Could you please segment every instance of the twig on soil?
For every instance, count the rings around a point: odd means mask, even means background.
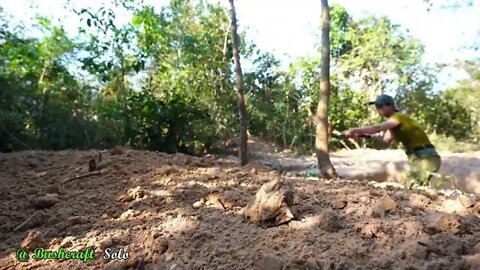
[[[8,135],[13,139],[23,146],[29,150],[34,150],[31,147],[24,143],[20,140],[11,134],[9,131],[5,130],[5,131],[7,134]]]
[[[96,171],[87,173],[82,175],[78,175],[74,177],[70,178],[67,179],[63,181],[64,184],[74,180],[80,179],[96,175],[100,175],[105,173],[109,170],[107,169],[103,169],[105,170]]]

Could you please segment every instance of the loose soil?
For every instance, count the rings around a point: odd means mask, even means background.
[[[295,160],[295,154],[276,153],[267,145],[258,143],[251,148],[255,160],[245,167],[239,167],[237,157],[212,155],[199,157],[118,148],[101,152],[101,161],[97,151],[20,152],[0,155],[0,269],[280,269],[480,269],[480,204],[475,195],[459,192],[434,192],[422,190],[405,190],[397,185],[389,185],[361,179],[328,181],[320,179],[309,179],[293,174],[281,174],[272,168],[287,160]],[[244,215],[244,207],[254,202],[257,193],[263,185],[271,186],[276,179],[288,185],[288,206],[296,216],[286,222],[255,222]],[[16,250],[23,246],[31,251],[40,247],[50,250],[82,251],[89,247],[95,248],[95,259],[86,263],[76,260],[30,260],[20,263],[16,258]],[[121,247],[128,252],[129,258],[125,260],[109,261],[102,259],[104,249]],[[367,159],[365,155],[351,158],[350,164],[343,158],[344,166],[352,166],[356,160]],[[338,164],[338,155],[332,154],[332,159]],[[93,170],[91,159],[97,160]],[[303,163],[302,170],[310,165]]]

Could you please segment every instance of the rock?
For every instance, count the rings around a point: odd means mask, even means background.
[[[313,258],[309,258],[306,262],[306,267],[307,265],[308,269],[313,270],[318,270],[316,269],[320,270],[321,269],[319,264],[317,260]]]
[[[178,173],[180,172],[180,169],[176,166],[164,166],[156,170],[149,175],[153,176],[157,175],[160,176],[166,176]]]
[[[221,169],[217,168],[208,168],[206,172],[207,176],[207,180],[213,179],[224,178],[226,175]]]
[[[385,194],[381,197],[380,201],[380,205],[387,211],[391,211],[390,210],[396,209],[397,205],[397,204],[388,194]]]
[[[429,248],[425,244],[420,241],[416,240],[415,240],[405,243],[401,251],[401,259],[410,258],[415,258],[421,260],[426,260],[428,256],[429,252]]]
[[[69,225],[72,226],[80,224],[85,224],[89,222],[89,221],[87,217],[79,216],[73,216],[75,217],[70,217],[68,220]]]
[[[117,202],[128,203],[126,202],[131,202],[132,200],[132,198],[130,196],[126,195],[123,195],[119,196],[116,200]]]
[[[60,231],[64,231],[68,226],[69,225],[65,222],[61,222],[59,223],[58,223],[54,226],[55,230]]]
[[[60,245],[61,243],[61,239],[57,238],[53,238],[50,242],[49,247],[50,245],[50,249],[54,249],[55,247]]]
[[[155,231],[152,231],[151,236],[154,238],[152,239],[156,239],[161,236],[161,232],[157,230],[153,230]]]
[[[480,254],[480,242],[478,243],[474,246],[473,245],[472,252],[474,254]]]
[[[411,196],[410,194],[409,201],[410,205],[416,208],[418,208],[424,210],[431,202],[431,200],[427,197],[423,195],[417,194],[412,194]]]
[[[477,270],[480,269],[480,254],[477,254],[473,255],[463,256],[463,260],[465,264],[465,269]]]
[[[141,212],[137,211],[131,209],[129,209],[127,210],[120,215],[120,219],[126,220],[131,217],[135,217],[135,216],[139,215],[139,213]]]
[[[397,204],[389,195],[385,193],[373,206],[374,207],[370,208],[366,214],[373,217],[377,218],[378,217],[383,218],[385,217],[387,213],[392,212],[396,209],[397,205]]]
[[[73,246],[73,243],[75,239],[75,237],[71,236],[69,236],[65,238],[61,241],[60,246],[64,248],[68,248]]]
[[[403,237],[408,238],[413,238],[423,234],[424,229],[424,225],[420,222],[416,221],[404,221],[403,224],[404,231],[402,233]]]
[[[465,263],[461,261],[452,262],[450,261],[444,260],[440,260],[432,261],[428,262],[424,265],[423,270],[442,270],[446,269],[451,270],[460,270],[471,269],[469,268],[465,268]]]
[[[258,191],[253,199],[242,211],[243,215],[250,219],[253,223],[258,223],[273,220],[277,226],[278,225],[285,223],[295,218],[295,213],[292,207],[294,203],[294,189],[292,184],[288,181],[274,180],[263,185]]]
[[[58,194],[45,194],[44,196],[36,198],[31,201],[33,208],[37,209],[37,210],[49,208],[61,202],[61,201]]]
[[[443,232],[447,232],[451,233],[456,234],[460,231],[460,226],[461,224],[459,220],[456,216],[450,214],[436,213],[429,217],[427,225],[425,227],[425,231],[430,234],[434,234]]]
[[[58,185],[53,185],[46,187],[45,190],[46,193],[55,194],[60,194],[60,190]]]
[[[31,217],[24,221],[24,222],[14,229],[14,231],[23,231],[39,226],[43,223],[46,218],[46,216],[41,212],[36,211]]]
[[[466,208],[459,197],[458,197],[454,199],[446,199],[443,203],[441,209],[442,211],[450,214],[457,213],[463,213],[468,212],[467,206]]]
[[[105,238],[99,242],[99,245],[100,249],[104,250],[105,249],[113,246],[114,244],[113,238],[111,237],[107,237]]]
[[[170,266],[166,265],[168,264],[160,263],[150,263],[145,265],[145,270],[169,270]]]
[[[467,208],[469,208],[473,206],[474,204],[474,199],[473,201],[470,197],[463,195],[461,195],[458,199],[460,200],[461,204]]]
[[[374,220],[374,221],[364,224],[358,228],[357,227],[357,231],[359,231],[364,238],[373,238],[375,237],[381,232],[382,228],[383,227],[381,222],[377,220]]]
[[[123,150],[121,146],[115,146],[110,152],[111,155],[120,155],[124,154],[125,151]]]
[[[57,224],[63,221],[62,220],[59,216],[60,215],[55,215],[57,216],[53,216],[48,219],[47,224],[47,225],[52,226]]]
[[[334,209],[339,210],[343,209],[347,206],[347,202],[343,200],[336,200],[331,203],[331,207]]]
[[[194,208],[199,208],[203,206],[203,203],[200,201],[196,201],[193,205]]]
[[[126,266],[126,262],[121,260],[120,261],[116,260],[113,260],[104,265],[104,270],[122,270],[129,269]]]
[[[269,255],[263,255],[261,254],[259,259],[256,262],[257,267],[261,270],[282,270],[285,264],[281,259],[275,256]]]
[[[32,251],[37,248],[44,247],[45,245],[45,241],[42,234],[38,231],[30,231],[25,239],[22,241],[21,246],[23,248],[25,248],[31,251]]]
[[[145,196],[146,192],[139,186],[135,187],[137,188],[129,189],[127,192],[128,197],[132,200],[135,200],[139,198],[143,198]]]
[[[441,256],[456,256],[454,255],[460,256],[465,253],[465,246],[463,241],[458,237],[452,234],[448,233],[441,233],[436,235],[432,236],[432,240],[436,248],[432,251]]]
[[[376,205],[367,211],[367,216],[370,216],[376,218],[380,217],[381,218],[385,218],[387,212],[384,207],[383,207],[380,205]]]
[[[185,270],[185,268],[184,268],[180,265],[175,263],[171,265],[168,269],[169,270]]]
[[[341,228],[340,219],[336,213],[337,212],[335,212],[331,210],[325,210],[319,215],[319,219],[318,226],[322,229],[329,232],[335,232],[339,230]]]
[[[159,255],[163,254],[168,251],[170,244],[169,246],[169,241],[165,239],[159,239],[155,241],[154,244],[153,250],[157,252]]]

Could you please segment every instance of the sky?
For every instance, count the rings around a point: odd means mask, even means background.
[[[426,52],[423,60],[427,63],[451,63],[457,59],[465,59],[480,58],[480,51],[467,50],[463,47],[480,42],[480,0],[474,1],[473,6],[464,8],[450,9],[433,8],[429,13],[423,0],[408,0],[398,1],[376,0],[363,1],[355,0],[329,0],[330,5],[335,4],[342,4],[355,19],[368,15],[387,16],[394,22],[409,30],[412,36],[419,39],[426,46]],[[240,30],[246,30],[249,38],[253,40],[260,49],[274,53],[285,65],[297,57],[318,55],[315,49],[315,43],[318,37],[320,24],[321,0],[237,0],[236,4],[238,21]],[[68,31],[76,31],[77,27],[81,25],[77,17],[67,14],[64,10],[64,1],[36,0],[0,0],[0,5],[7,14],[11,14],[14,20],[28,21],[36,13],[52,17]],[[440,85],[447,86],[454,84],[456,80],[466,78],[466,73],[453,68],[446,68],[439,75]],[[111,0],[84,0],[70,2],[78,8],[89,7],[97,7]],[[145,0],[145,2],[160,5],[167,0]],[[128,16],[124,14],[117,14],[118,20],[128,21]],[[209,0],[219,2],[228,6],[228,0]],[[452,2],[448,0],[441,0],[445,2]]]

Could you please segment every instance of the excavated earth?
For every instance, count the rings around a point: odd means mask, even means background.
[[[101,161],[96,164],[94,172],[89,174],[89,160],[98,159],[99,151],[41,151],[0,154],[0,269],[273,269],[480,269],[480,203],[475,195],[459,192],[431,192],[423,190],[405,190],[397,185],[377,184],[369,180],[341,180],[329,181],[282,174],[255,161],[244,167],[239,166],[236,157],[205,156],[201,157],[117,148],[101,152]],[[297,214],[295,219],[278,226],[253,223],[241,214],[242,210],[253,198],[262,185],[276,179],[283,179],[292,184],[294,198],[292,207]],[[17,249],[26,248],[32,256],[35,247],[47,250],[84,251],[88,246],[95,250],[95,259],[84,262],[77,260],[29,260],[21,263],[17,258]],[[121,249],[129,255],[125,260],[106,260],[102,257],[106,248]]]

